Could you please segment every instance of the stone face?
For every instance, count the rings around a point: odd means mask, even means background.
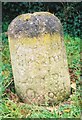
[[[43,104],[46,103],[57,103],[60,101],[64,100],[70,93],[70,79],[68,69],[66,54],[63,37],[62,26],[58,18],[52,14],[47,12],[35,12],[37,13],[29,14],[23,14],[17,17],[13,20],[9,26],[8,30],[8,34],[10,50],[12,66],[13,73],[15,86],[17,93],[22,100],[27,103]]]

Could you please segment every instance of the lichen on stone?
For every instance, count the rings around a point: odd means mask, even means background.
[[[60,22],[58,18],[52,14],[47,12],[41,12],[37,13],[37,12],[33,14],[27,13],[29,14],[23,14],[15,18],[11,23],[8,30],[9,35],[14,38],[20,38],[19,36],[23,35],[27,37],[36,37],[40,35],[41,34],[45,34],[47,33],[52,34],[56,32],[59,33],[57,32],[61,32],[62,27]]]

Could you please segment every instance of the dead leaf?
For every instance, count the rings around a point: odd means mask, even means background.
[[[21,112],[21,114],[25,117],[27,117],[31,115],[31,111],[26,109],[22,109]]]
[[[73,81],[71,85],[71,88],[75,90],[76,92],[76,82]]]
[[[46,107],[47,110],[53,113],[54,111],[54,107]]]
[[[9,89],[6,89],[6,94],[8,95],[9,99],[13,101],[14,102],[18,102],[19,101],[19,97]]]

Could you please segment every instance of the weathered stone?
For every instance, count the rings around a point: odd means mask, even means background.
[[[70,93],[70,81],[68,69],[66,54],[63,37],[62,26],[58,18],[52,14],[47,12],[36,12],[38,13],[28,14],[24,14],[17,17],[13,20],[9,26],[8,30],[8,34],[10,50],[12,66],[13,73],[15,85],[16,90],[18,95],[22,98],[24,102],[29,103],[43,104],[44,103],[58,103],[58,101],[61,101],[65,99]]]

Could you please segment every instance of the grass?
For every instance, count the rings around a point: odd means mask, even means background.
[[[69,99],[62,102],[57,105],[53,106],[42,106],[32,105],[24,104],[23,102],[19,101],[18,97],[15,92],[13,80],[12,70],[10,60],[10,54],[9,50],[8,39],[7,37],[3,32],[2,37],[2,57],[3,65],[0,63],[2,67],[2,71],[1,82],[2,98],[0,101],[0,118],[28,118],[26,117],[33,118],[80,118],[80,112],[81,112],[79,100],[80,98],[79,88],[80,72],[80,68],[79,64],[80,60],[80,38],[70,37],[70,36],[66,34],[64,37],[64,39],[66,47],[68,63],[70,75],[72,88],[72,94],[71,94]],[[77,91],[75,87],[75,86],[77,83]]]

